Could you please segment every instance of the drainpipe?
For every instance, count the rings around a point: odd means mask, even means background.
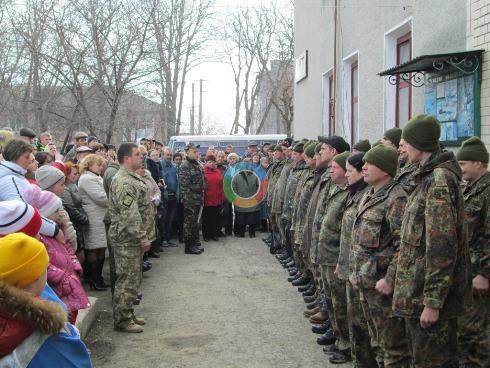
[[[334,65],[333,74],[334,72],[333,79],[333,96],[329,96],[332,100],[332,105],[333,123],[332,130],[329,135],[335,135],[336,115],[336,96],[337,74],[338,76],[337,67],[337,16],[338,16],[337,12],[338,0],[334,0],[334,40],[333,45]]]

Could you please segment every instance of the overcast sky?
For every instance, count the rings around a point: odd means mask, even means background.
[[[229,134],[234,116],[235,85],[233,79],[233,73],[230,65],[223,62],[216,62],[201,64],[191,71],[188,76],[185,88],[183,119],[184,123],[183,128],[189,130],[189,120],[192,97],[192,83],[195,83],[195,118],[197,130],[199,99],[199,79],[207,80],[203,84],[203,104],[203,118],[217,124],[224,134]],[[225,15],[241,7],[253,7],[261,4],[261,0],[216,0],[215,8],[215,12]],[[214,52],[218,45],[209,45],[210,52]],[[267,3],[267,0],[263,0],[262,3]]]

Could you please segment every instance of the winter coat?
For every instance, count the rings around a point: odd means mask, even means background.
[[[47,285],[45,290],[40,297],[36,297],[20,289],[10,286],[0,280],[0,299],[2,303],[0,310],[0,367],[19,368],[40,368],[65,367],[88,368],[92,367],[87,349],[81,340],[77,330],[66,321],[66,315],[62,301],[55,296]]]
[[[157,184],[162,178],[160,164],[159,162],[156,162],[149,158],[147,158],[146,161],[146,166],[150,173],[153,179]]]
[[[465,304],[471,296],[471,285],[467,225],[465,219],[464,199],[460,186],[462,172],[452,152],[436,152],[413,173],[415,187],[408,198],[400,232],[400,246],[393,299],[393,307],[395,315],[411,318],[418,318],[425,307],[440,310],[439,319],[457,318],[463,311]]]
[[[73,252],[70,244],[64,244],[53,238],[41,236],[41,240],[46,248],[50,259],[47,271],[47,279],[48,283],[67,306],[69,311],[76,311],[90,307],[90,303],[81,283],[80,278],[83,272],[80,264]]]
[[[11,200],[18,200],[25,201],[24,197],[24,193],[32,184],[25,178],[26,170],[13,162],[7,161],[2,161],[0,164],[0,201]],[[49,236],[54,236],[57,231],[57,225],[52,221],[43,217],[40,233]]]
[[[105,228],[103,222],[108,206],[108,201],[106,193],[103,186],[103,180],[100,176],[89,171],[87,171],[80,176],[78,185],[80,194],[82,199],[83,207],[88,215],[90,220],[89,224],[84,230],[85,249],[92,249],[105,248],[107,244]]]
[[[207,207],[211,206],[214,207],[220,206],[224,201],[223,182],[223,178],[220,170],[216,168],[217,169],[211,169],[205,165],[204,169],[205,183],[204,202],[204,206]]]
[[[152,205],[154,215],[158,214],[157,213],[158,206],[160,205],[161,201],[161,191],[157,184],[153,178],[149,170],[146,170],[146,175],[144,176],[143,177],[145,184],[148,189],[147,194],[147,199]]]
[[[68,214],[71,222],[76,232],[77,238],[78,248],[79,250],[84,248],[84,242],[83,231],[84,227],[88,226],[89,222],[88,216],[83,207],[82,203],[82,199],[79,192],[78,188],[76,184],[67,184],[63,193],[61,197],[64,209]]]

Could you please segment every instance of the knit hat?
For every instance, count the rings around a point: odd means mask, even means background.
[[[333,135],[335,136],[323,137],[325,136],[319,136],[318,138],[319,142],[324,143],[329,145],[337,150],[337,154],[350,150],[350,146],[342,137]]]
[[[39,186],[34,184],[31,184],[27,187],[26,187],[22,193],[22,196],[26,203],[27,203],[37,208],[37,204],[41,195],[42,191]]]
[[[402,129],[398,128],[392,128],[387,130],[386,130],[383,136],[383,137],[387,139],[398,148],[399,147],[399,143],[402,135]]]
[[[333,157],[333,161],[334,161],[340,166],[341,166],[344,171],[346,171],[346,161],[348,157],[349,157],[351,153],[347,151],[346,151]]]
[[[315,148],[318,143],[319,142],[313,141],[310,142],[310,143],[306,145],[304,151],[305,155],[311,158],[315,155]]]
[[[304,151],[304,142],[299,142],[295,144],[293,148],[293,151],[299,153],[303,153]]]
[[[46,190],[48,189],[60,181],[65,179],[64,173],[58,169],[50,165],[46,165],[41,167],[36,171],[35,176],[36,180],[39,185],[41,189]]]
[[[32,283],[40,277],[46,271],[49,261],[49,257],[45,247],[40,241],[23,233],[14,233],[6,236],[0,239],[0,279],[10,285],[20,288],[24,288]]]
[[[317,155],[320,151],[322,144],[321,142],[318,142],[315,147],[315,152]]]
[[[457,161],[480,161],[484,163],[489,163],[489,154],[486,148],[484,143],[477,137],[471,137],[463,142],[461,146],[456,155]]]
[[[62,206],[62,200],[53,193],[48,191],[42,191],[38,201],[35,205],[38,209],[42,216],[50,216]]]
[[[377,146],[382,144],[381,140],[379,140],[375,141],[372,145],[371,148],[373,148]]]
[[[59,161],[54,161],[56,162],[52,163],[52,167],[53,167],[59,170],[64,173],[65,167],[63,162]]]
[[[396,150],[391,147],[386,145],[380,144],[367,152],[364,156],[363,161],[374,165],[392,177],[396,176],[398,169],[398,154]]]
[[[441,130],[440,125],[436,118],[430,115],[420,114],[410,120],[403,129],[402,138],[413,147],[424,152],[435,152],[440,148],[439,141]]]
[[[365,153],[363,152],[357,152],[352,154],[347,158],[347,162],[352,166],[358,171],[361,172],[364,164],[363,157],[364,159]]]
[[[371,145],[368,139],[364,140],[361,140],[355,144],[353,146],[353,150],[356,150],[360,152],[364,152],[364,153],[370,150],[371,149]]]
[[[42,224],[42,219],[39,211],[30,205],[22,201],[14,200],[0,201],[0,236],[4,236],[12,233],[21,232],[33,237],[38,234]]]

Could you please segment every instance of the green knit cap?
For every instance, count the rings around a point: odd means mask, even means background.
[[[399,143],[402,135],[402,129],[398,128],[392,128],[387,130],[386,130],[383,136],[383,137],[387,139],[398,148],[399,147]]]
[[[301,142],[296,143],[293,148],[293,151],[299,153],[303,153],[304,149],[304,142],[300,141]]]
[[[355,144],[353,146],[353,150],[356,150],[360,152],[367,152],[371,149],[371,145],[369,141],[370,140],[364,139],[366,140],[361,140]]]
[[[377,146],[382,144],[381,140],[379,140],[375,141],[372,145],[371,148],[373,148]]]
[[[315,147],[315,153],[319,154],[317,153],[319,153],[322,146],[322,143],[320,142],[318,142]]]
[[[439,122],[432,115],[420,114],[411,119],[403,129],[402,138],[413,147],[424,152],[435,152],[440,148],[439,141],[441,130]]]
[[[273,151],[278,151],[282,152],[283,150],[282,151],[282,146],[279,144],[278,144],[274,147]]]
[[[489,154],[482,140],[477,137],[473,136],[463,142],[461,146],[456,155],[457,161],[480,161],[484,163],[489,163]]]
[[[304,151],[305,155],[311,158],[314,156],[315,152],[315,148],[318,142],[314,141],[310,141],[305,147]]]
[[[346,171],[346,163],[347,159],[351,154],[351,152],[347,151],[344,152],[333,157],[333,161],[334,161],[339,165],[341,166],[344,171]]]
[[[363,157],[363,161],[374,165],[391,176],[391,177],[395,177],[397,173],[398,169],[398,155],[397,151],[393,148],[384,144],[380,144],[375,147],[371,148]]]

